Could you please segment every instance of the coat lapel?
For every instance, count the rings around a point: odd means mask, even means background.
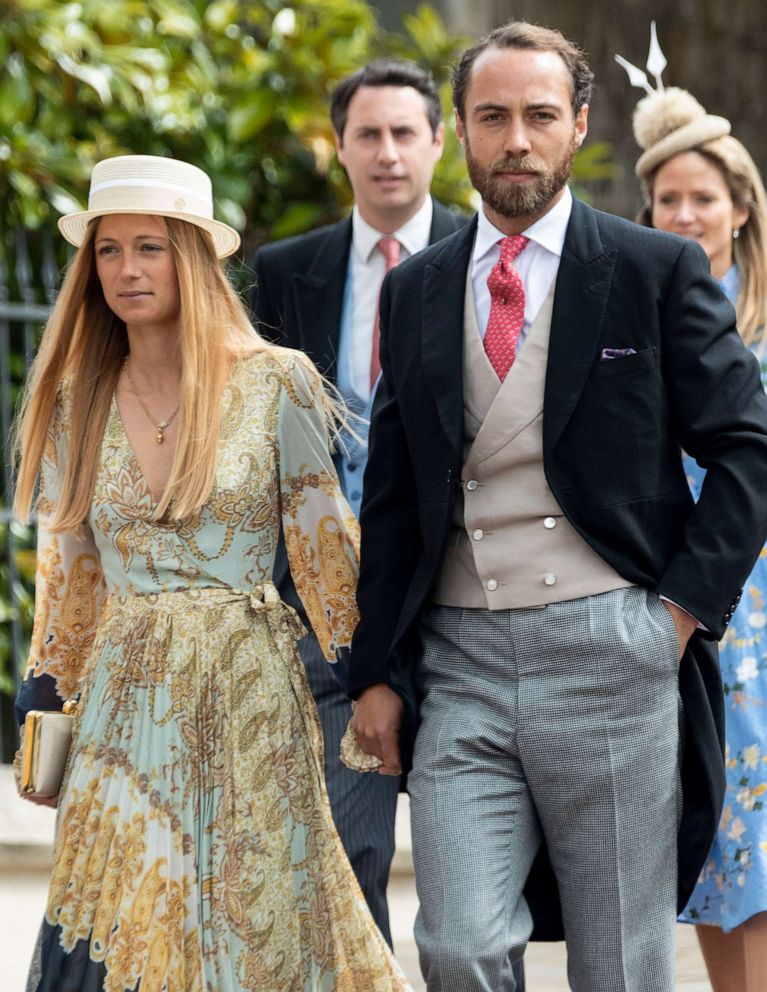
[[[574,410],[596,358],[616,261],[616,252],[604,253],[594,210],[575,199],[556,282],[544,400],[543,448],[545,457],[551,453]]]
[[[352,221],[350,216],[329,229],[328,237],[323,241],[307,271],[293,273],[291,280],[294,303],[298,322],[299,348],[312,355],[324,374],[335,380],[337,371],[336,367],[340,338],[344,296],[352,238]],[[455,232],[462,223],[461,219],[435,201],[429,243],[434,243]]]
[[[425,269],[424,276],[422,359],[425,377],[436,404],[443,429],[455,450],[461,450],[463,435],[463,377],[462,364],[464,297],[467,273],[476,229],[476,219],[462,231],[444,243],[443,249]]]
[[[292,286],[295,308],[298,319],[300,348],[314,357],[320,369],[334,380],[336,376],[336,361],[338,352],[343,308],[344,289],[346,282],[352,233],[352,223],[350,217],[333,226],[317,252],[307,273],[295,272],[292,276]]]

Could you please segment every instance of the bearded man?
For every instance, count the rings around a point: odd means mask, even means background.
[[[722,703],[716,648],[767,533],[767,407],[757,364],[737,336],[734,311],[717,288],[699,245],[598,212],[573,198],[566,185],[574,155],[586,135],[592,75],[581,52],[554,30],[511,22],[466,51],[453,75],[457,128],[482,205],[476,222],[397,267],[384,281],[380,311],[382,380],[376,400],[362,510],[361,620],[352,645],[350,688],[357,701],[352,727],[381,774],[399,775],[418,727],[409,781],[419,914],[415,932],[428,992],[512,992],[513,967],[531,936],[567,940],[569,984],[575,992],[673,992],[675,922],[709,849],[723,798]],[[708,469],[700,501],[693,505],[681,465],[680,445]]]

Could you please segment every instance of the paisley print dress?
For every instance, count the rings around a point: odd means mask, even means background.
[[[61,393],[42,466],[36,619],[29,667],[19,699],[19,710],[57,707],[80,691],[81,700],[59,808],[53,877],[28,987],[43,992],[380,992],[410,989],[371,918],[333,826],[324,786],[321,731],[295,643],[305,630],[269,581],[281,524],[297,589],[328,661],[350,641],[356,618],[357,524],[342,497],[332,463],[321,404],[321,379],[296,352],[260,352],[236,362],[226,388],[215,486],[209,501],[193,519],[165,524],[152,520],[153,500],[127,438],[114,400],[108,418],[89,521],[83,535],[53,534],[44,525],[55,503],[68,442],[66,397]]]
[[[723,811],[717,835],[696,887],[680,919],[684,922],[714,925],[728,932],[758,913],[767,911],[767,548],[764,548],[743,588],[741,599],[720,645],[720,662],[725,693],[726,791]],[[693,495],[697,500],[705,473],[691,458],[685,455],[685,467]],[[767,391],[767,363],[762,346],[755,349],[762,365],[762,381]]]

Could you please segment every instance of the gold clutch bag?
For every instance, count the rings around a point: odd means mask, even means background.
[[[47,711],[31,710],[27,714],[22,732],[20,763],[20,791],[24,796],[55,797],[60,791],[72,736],[72,726],[77,705],[75,700],[65,702],[63,711]]]

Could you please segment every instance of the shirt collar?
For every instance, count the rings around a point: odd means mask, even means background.
[[[736,265],[732,264],[719,281],[719,285],[727,298],[734,305],[736,304],[739,291],[739,273]]]
[[[433,203],[431,196],[427,196],[421,208],[399,229],[392,234],[401,244],[409,256],[425,248],[429,242],[433,212]],[[361,261],[365,263],[369,261],[379,239],[384,236],[363,219],[355,203],[352,214],[352,239],[353,249]]]
[[[562,254],[567,228],[571,216],[573,198],[570,189],[566,185],[563,195],[553,207],[522,233],[531,240],[558,257]],[[475,263],[487,254],[506,235],[491,223],[482,208],[478,215],[478,227],[474,251],[474,259]]]

